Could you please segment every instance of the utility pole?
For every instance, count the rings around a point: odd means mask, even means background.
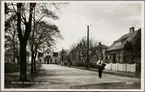
[[[87,54],[86,52],[87,56],[86,65],[87,69],[89,69],[89,24],[87,27]]]
[[[90,60],[89,60],[89,26],[93,25],[94,23],[90,24],[90,25],[87,25],[87,47],[86,47],[87,49],[86,50],[87,59],[86,59],[86,67],[87,67],[87,69],[89,69]],[[96,23],[96,22],[95,22]]]

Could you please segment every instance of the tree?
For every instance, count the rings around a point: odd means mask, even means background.
[[[66,65],[67,62],[65,61],[67,61],[68,51],[62,48],[62,50],[60,52],[60,59],[62,63],[62,64]]]
[[[47,47],[47,51],[48,50],[51,48],[49,47],[55,44],[55,39],[53,38],[57,37],[62,38],[61,34],[60,36],[60,31],[59,31],[57,26],[55,25],[50,24],[45,21],[40,21],[36,27],[33,35],[33,32],[30,36],[29,41],[31,49],[32,60],[31,63],[32,61],[31,66],[31,73],[33,73],[33,70],[36,70],[36,60],[35,60],[37,53],[38,49],[40,49],[44,47],[44,46]]]
[[[19,65],[19,56],[18,52],[19,54],[19,50],[18,48],[19,46],[17,34],[17,30],[15,24],[16,26],[16,18],[15,14],[11,13],[11,16],[10,13],[11,11],[9,7],[10,5],[6,3],[5,4],[5,21],[6,19],[5,24],[5,59],[10,60],[10,62],[14,62],[15,63],[17,57],[17,61]]]
[[[76,46],[77,48],[76,44],[72,44],[71,48],[69,52],[69,56],[72,62],[73,65],[75,60],[76,61],[77,61],[76,57],[78,56],[76,55],[77,51]]]
[[[65,5],[65,3],[39,3],[38,5],[37,3],[33,14],[34,15],[33,18],[33,29],[31,39],[31,58],[32,56],[31,63],[31,73],[33,73],[33,66],[35,71],[36,69],[36,65],[35,58],[37,54],[36,52],[37,48],[37,46],[35,44],[34,37],[35,39],[34,34],[36,30],[36,28],[39,23],[40,21],[41,23],[41,20],[45,17],[50,18],[55,20],[59,18],[56,14],[57,11],[60,11],[60,7],[63,5]],[[54,12],[55,10],[55,14]],[[48,42],[47,43],[48,45]]]
[[[71,58],[73,61],[77,61],[79,64],[79,62],[83,62],[85,63],[80,65],[84,65],[84,67],[86,67],[88,66],[86,65],[91,63],[87,63],[86,60],[86,53],[87,41],[85,37],[83,37],[78,43],[73,45],[69,53],[70,56],[71,54]],[[96,51],[91,49],[96,46],[97,42],[93,41],[93,39],[90,39],[89,42],[89,49],[90,47],[89,55],[90,59],[95,53],[94,51]]]
[[[17,59],[18,65],[19,63],[19,54],[18,53],[19,49],[18,48],[19,46],[17,34],[15,25],[15,21],[14,21],[10,23],[10,27],[7,27],[7,29],[5,29],[5,55],[9,57],[11,57],[12,62],[16,63],[14,62],[16,62],[16,57]]]
[[[36,4],[37,3],[27,3],[29,4],[23,3],[6,3],[5,5],[6,9],[5,14],[9,15],[7,14],[10,14],[11,15],[9,19],[5,22],[5,26],[7,27],[8,26],[10,21],[14,20],[18,23],[16,24],[17,26],[17,30],[19,41],[20,46],[19,47],[20,53],[19,51],[20,56],[19,54],[20,58],[20,81],[25,81],[27,80],[26,65],[26,49],[27,41],[29,37],[31,31],[32,23],[32,13]],[[26,11],[26,7],[25,7],[27,4],[27,14]],[[25,16],[28,15],[28,18]],[[16,16],[16,21],[15,19]]]
[[[17,26],[18,36],[20,44],[20,81],[27,81],[27,72],[26,67],[27,69],[26,65],[27,67],[26,54],[26,47],[29,36],[31,31],[32,25],[32,14],[35,7],[36,3],[30,3],[29,6],[29,17],[27,22],[26,18],[23,18],[25,29],[23,32],[22,34],[22,32],[21,21],[22,23],[22,18],[24,11],[21,9],[25,6],[24,5],[23,3],[17,3],[17,13],[16,11],[17,17]]]
[[[12,17],[16,17],[17,18],[16,23],[17,21],[17,30],[19,42],[20,46],[19,47],[20,53],[19,51],[20,61],[20,81],[27,81],[27,69],[26,71],[27,66],[26,63],[27,65],[26,56],[26,48],[27,44],[30,34],[32,31],[32,25],[33,25],[32,21],[34,18],[34,16],[33,18],[35,7],[38,12],[37,13],[38,17],[36,18],[39,19],[35,24],[37,25],[40,21],[42,18],[47,17],[51,18],[52,17],[56,19],[59,17],[55,16],[55,13],[48,9],[46,5],[46,3],[37,3],[37,7],[36,8],[36,3],[6,3],[5,6],[5,14],[9,15],[8,14],[9,12],[12,14],[9,14],[13,16],[9,17],[12,19],[8,21],[10,21],[15,18]],[[5,22],[5,26],[9,24],[8,22]],[[56,7],[56,4],[51,4],[55,6],[53,7]]]

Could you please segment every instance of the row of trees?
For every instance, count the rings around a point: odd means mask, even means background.
[[[51,46],[53,46],[55,43],[55,38],[62,38],[62,37],[58,28],[56,25],[49,23],[48,22],[43,20],[43,18],[50,18],[56,20],[59,18],[51,9],[59,10],[61,4],[57,3],[58,4],[52,3],[11,3],[5,3],[5,50],[5,58],[7,55],[10,59],[10,60],[15,62],[16,58],[17,58],[18,63],[20,66],[20,78],[19,76],[20,81],[27,81],[27,58],[26,60],[27,52],[28,52],[27,49],[30,49],[31,53],[31,72],[32,74],[35,69],[36,71],[36,58],[38,51],[38,49],[40,49],[45,46],[49,50]]]
[[[87,58],[86,54],[87,46],[86,48],[87,44],[87,41],[85,37],[81,39],[77,44],[73,44],[71,49],[68,55],[70,58],[73,65],[75,65],[87,67],[86,56]],[[89,53],[89,57],[91,60],[93,56],[96,55],[96,50],[92,49],[98,45],[98,42],[94,42],[91,38],[89,41],[89,50],[90,48]],[[89,62],[89,65],[91,65],[91,62]]]

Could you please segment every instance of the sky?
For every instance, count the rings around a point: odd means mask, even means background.
[[[79,42],[79,41],[82,37],[86,37],[87,31],[87,25],[90,25],[90,38],[97,42],[100,42],[105,45],[110,46],[113,42],[114,41],[118,39],[123,35],[129,33],[129,28],[133,26],[137,29],[141,27],[141,3],[129,3],[115,2],[111,3],[111,2],[96,3],[78,2],[80,3],[74,2],[73,3],[69,3],[69,4],[61,8],[61,12],[59,16],[59,20],[54,21],[54,23],[58,26],[62,36],[63,36],[64,40],[57,40],[56,45],[57,51],[60,51],[63,47],[63,49],[67,49],[69,50],[73,44]]]

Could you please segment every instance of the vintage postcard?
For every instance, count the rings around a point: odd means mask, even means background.
[[[2,0],[1,3],[1,90],[4,91],[144,91],[144,1],[15,1],[8,1]]]

